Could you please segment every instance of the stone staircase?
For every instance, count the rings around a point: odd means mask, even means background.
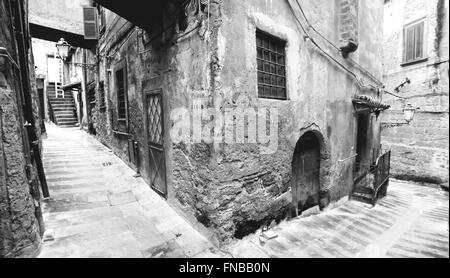
[[[58,98],[56,98],[55,89],[55,84],[47,84],[47,95],[49,100],[49,104],[54,114],[55,124],[61,127],[75,127],[79,125],[78,120],[75,113],[76,109],[75,102],[73,96],[71,92],[64,92],[58,88]],[[62,97],[64,93],[64,98]]]

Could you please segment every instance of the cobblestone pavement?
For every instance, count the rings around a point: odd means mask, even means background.
[[[44,140],[44,161],[51,197],[43,206],[48,239],[44,243],[39,257],[133,257],[141,258],[162,257],[215,257],[220,255],[211,243],[195,230],[140,178],[133,178],[134,172],[108,149],[85,132],[76,128],[62,129],[52,125],[47,125],[48,139]]]
[[[260,232],[250,236],[234,244],[231,248],[234,257],[298,257],[305,258],[309,257],[318,258],[383,258],[387,257],[400,258],[449,258],[449,200],[448,193],[440,189],[405,183],[391,181],[387,197],[381,201],[373,208],[368,205],[354,201],[349,201],[337,208],[320,214],[284,222],[271,230],[270,234],[262,238]],[[266,239],[274,236],[278,236],[270,241]]]

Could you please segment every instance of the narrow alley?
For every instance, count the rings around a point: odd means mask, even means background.
[[[44,202],[43,209],[47,232],[40,256],[41,258],[54,257],[74,258],[113,257],[149,258],[156,257],[215,257],[213,246],[184,220],[158,195],[140,178],[134,178],[135,173],[129,168],[107,148],[85,132],[76,128],[60,128],[48,123],[47,127],[48,139],[44,140],[44,163],[51,196],[50,200]]]
[[[450,0],[341,0],[329,1],[295,0],[246,1],[230,0],[162,0],[129,2],[109,0],[0,0],[0,258],[179,258],[171,267],[161,263],[163,273],[244,273],[279,272],[275,263],[269,271],[269,262],[244,263],[249,258],[449,258],[449,44]],[[191,258],[232,259],[241,263],[191,264]]]

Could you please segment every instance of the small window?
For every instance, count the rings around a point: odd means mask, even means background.
[[[425,27],[425,23],[426,22],[422,21],[411,25],[405,26],[404,31],[404,52],[403,63],[410,63],[419,61],[425,59],[425,47],[424,43]]]
[[[285,55],[286,42],[262,32],[257,31],[256,37],[257,53],[258,81],[258,94],[260,98],[278,99],[283,100],[287,99],[286,88],[286,78]]]
[[[124,68],[123,68],[116,70],[116,82],[117,102],[118,116],[118,120],[127,120],[127,106],[126,85],[125,72]]]

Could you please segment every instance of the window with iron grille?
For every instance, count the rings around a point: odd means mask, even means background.
[[[407,63],[416,62],[425,59],[425,46],[424,42],[425,28],[425,21],[421,21],[416,23],[404,27],[404,46],[403,63]]]
[[[256,34],[257,55],[258,77],[258,94],[260,98],[278,99],[283,100],[287,99],[286,88],[286,77],[285,54],[285,50],[286,42],[258,30]]]
[[[118,120],[126,120],[127,118],[127,104],[126,87],[125,72],[123,68],[116,70],[116,84],[117,98],[118,116]]]

